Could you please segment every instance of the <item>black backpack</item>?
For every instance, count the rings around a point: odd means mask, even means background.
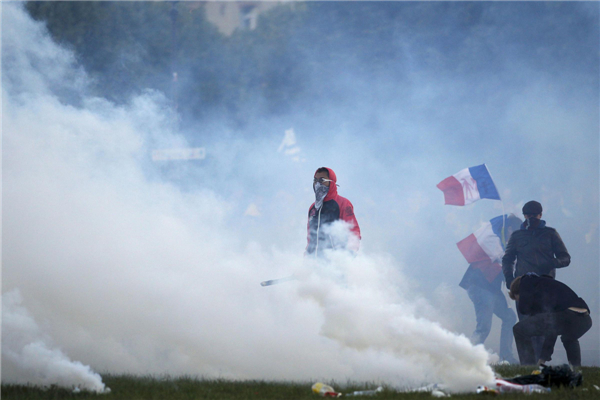
[[[547,387],[565,387],[574,388],[582,384],[583,378],[581,372],[575,372],[567,363],[559,366],[548,366],[541,364],[539,372],[528,375],[519,376],[508,379],[504,379],[509,382],[522,385],[533,384],[538,384]]]

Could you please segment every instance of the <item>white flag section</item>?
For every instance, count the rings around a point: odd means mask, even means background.
[[[182,160],[205,159],[206,155],[205,147],[200,147],[198,148],[193,148],[171,149],[160,149],[152,151],[152,161]]]
[[[504,250],[501,244],[498,236],[494,233],[493,228],[491,223],[486,223],[484,226],[477,230],[474,234],[477,239],[477,242],[488,256],[490,257],[493,262],[501,261],[501,259],[504,254]]]
[[[437,187],[444,192],[445,204],[449,205],[464,206],[485,198],[497,200],[501,200],[497,189],[485,164],[474,166],[475,167],[466,168],[440,182]]]
[[[505,243],[510,235],[509,228],[513,231],[518,229],[521,223],[520,219],[511,214],[496,217],[487,222],[475,232],[464,239],[457,243],[459,249],[469,263],[484,261],[500,262],[504,254],[504,248],[501,240]]]
[[[469,168],[465,168],[454,175],[455,179],[460,182],[462,187],[464,198],[464,204],[467,205],[479,200],[481,199],[478,189],[477,181],[472,177],[471,173]]]

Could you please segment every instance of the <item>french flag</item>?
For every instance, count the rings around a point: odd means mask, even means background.
[[[440,182],[436,187],[443,191],[446,205],[453,205],[462,206],[470,204],[480,199],[491,199],[500,200],[499,194],[488,170],[485,164],[464,169]]]
[[[508,215],[504,215],[493,218],[474,233],[457,243],[458,248],[468,262],[473,263],[484,261],[493,262],[499,261],[504,254],[505,248],[505,240],[502,240],[502,237],[506,238]],[[505,232],[503,236],[502,232],[503,228]]]

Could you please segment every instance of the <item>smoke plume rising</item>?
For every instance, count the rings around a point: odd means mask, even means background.
[[[3,383],[27,365],[33,384],[83,385],[92,391],[104,388],[96,373],[183,374],[234,379],[378,381],[401,387],[439,381],[458,391],[469,391],[493,378],[484,346],[472,346],[463,334],[474,328],[458,323],[474,313],[460,288],[450,292],[444,285],[457,283],[467,266],[454,244],[503,210],[499,204],[482,201],[463,209],[444,208],[436,183],[462,168],[487,162],[501,191],[507,212],[517,212],[525,200],[540,199],[575,259],[573,267],[587,272],[563,277],[597,311],[597,265],[597,224],[581,221],[577,216],[588,215],[597,222],[598,188],[597,93],[573,93],[554,70],[541,75],[530,65],[508,63],[500,78],[516,77],[510,84],[447,75],[421,67],[417,50],[406,47],[410,84],[390,88],[387,82],[370,83],[344,75],[332,81],[350,95],[334,108],[256,123],[237,136],[217,120],[205,123],[208,158],[204,164],[154,164],[149,157],[153,149],[187,147],[189,136],[172,130],[170,106],[163,93],[149,90],[120,105],[88,94],[89,80],[71,52],[51,41],[43,25],[32,21],[19,5],[2,5],[3,188],[3,291],[8,312],[3,313]],[[314,199],[310,184],[315,168],[330,165],[338,174],[341,194],[352,201],[364,236],[358,258],[333,253],[330,265],[309,266],[301,254],[306,240],[306,210]],[[48,363],[28,365],[25,350],[33,347],[44,342]],[[263,289],[258,282],[295,273],[302,279]],[[9,323],[10,309],[26,317],[27,327]],[[597,349],[597,331],[581,342],[583,348]],[[26,341],[12,341],[29,327],[38,333]],[[483,128],[495,132],[484,141],[475,134]],[[581,6],[579,13],[598,14]],[[579,132],[566,138],[564,131]]]

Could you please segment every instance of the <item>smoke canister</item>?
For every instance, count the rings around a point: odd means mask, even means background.
[[[316,382],[312,387],[312,391],[317,394],[319,394],[324,397],[338,397],[342,395],[343,394],[337,392],[330,386],[320,382]]]

